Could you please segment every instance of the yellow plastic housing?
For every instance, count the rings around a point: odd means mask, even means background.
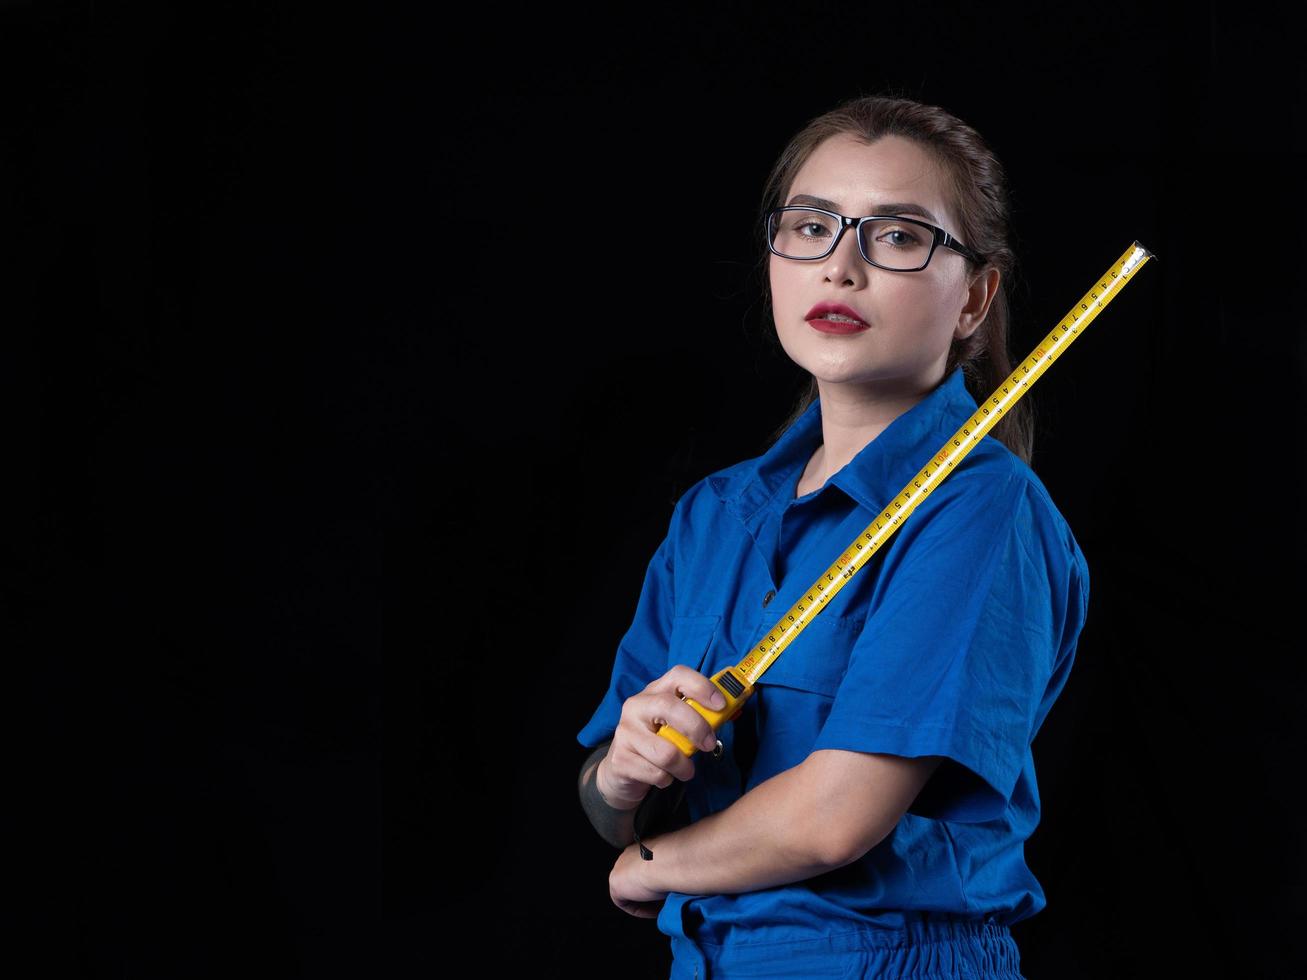
[[[754,690],[753,685],[748,683],[737,665],[725,668],[709,678],[721,692],[727,704],[720,710],[713,710],[688,697],[682,699],[706,720],[715,732],[724,724],[735,719]],[[685,756],[691,757],[700,748],[668,724],[663,724],[656,733],[674,743]],[[723,678],[727,675],[731,676],[723,684]],[[739,691],[733,696],[731,690]]]

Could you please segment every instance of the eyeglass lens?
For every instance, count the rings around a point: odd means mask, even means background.
[[[877,264],[893,270],[911,270],[922,267],[929,258],[933,237],[926,227],[890,218],[865,221],[861,228],[863,253]],[[773,248],[784,256],[801,259],[819,257],[827,251],[840,228],[838,219],[817,211],[793,210],[772,214],[770,221],[770,233]]]

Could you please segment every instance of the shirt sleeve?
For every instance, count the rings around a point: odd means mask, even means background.
[[[908,812],[967,824],[1001,817],[1020,777],[1057,656],[1056,601],[1045,555],[1056,555],[1059,546],[1023,477],[1015,475],[959,481],[926,522],[914,529],[911,517],[897,533],[914,532],[886,562],[861,633],[850,653],[849,665],[814,747],[919,757],[933,754],[946,757]]]
[[[591,718],[576,737],[583,747],[592,748],[612,737],[619,721],[624,700],[643,690],[652,681],[666,673],[673,615],[673,534],[680,509],[679,500],[672,517],[672,527],[649,562],[632,624],[618,645],[608,689]]]

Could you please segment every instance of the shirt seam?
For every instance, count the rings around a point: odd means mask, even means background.
[[[1028,562],[1035,568],[1041,568],[1042,566],[1030,549],[1030,542],[1026,539],[1030,536],[1020,532],[1017,536],[1021,544],[1022,550]],[[1023,496],[1032,490],[1038,492],[1038,487],[1030,481],[1028,477],[1022,476],[1023,486]],[[1051,503],[1046,494],[1039,494],[1046,498],[1046,503]]]

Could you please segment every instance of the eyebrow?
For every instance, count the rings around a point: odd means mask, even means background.
[[[927,209],[919,204],[908,202],[904,203],[896,202],[871,205],[871,209],[867,214],[886,215],[914,214],[924,217],[929,221],[938,225],[940,221]],[[841,208],[837,203],[823,198],[800,194],[793,197],[789,203],[793,205],[808,205],[832,211],[840,212]]]

